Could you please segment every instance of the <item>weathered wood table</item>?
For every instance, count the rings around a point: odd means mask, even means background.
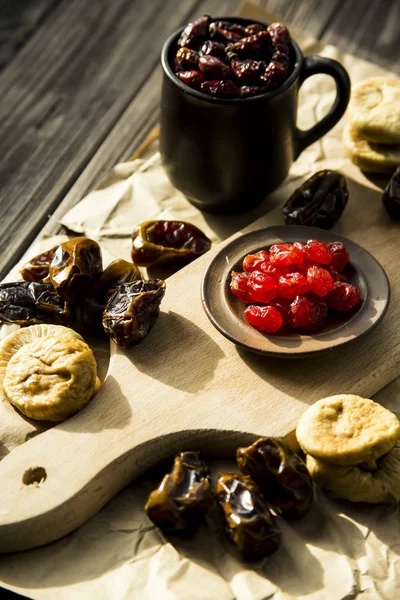
[[[239,6],[239,0],[94,0],[87,2],[74,0],[0,0],[0,276],[3,277],[29,246],[52,214],[62,214],[84,196],[107,170],[119,161],[129,157],[157,122],[161,75],[159,56],[163,41],[174,29],[203,13],[223,15],[232,14]],[[377,63],[400,74],[400,38],[398,30],[400,3],[395,0],[259,0],[258,4],[313,35],[346,51]]]

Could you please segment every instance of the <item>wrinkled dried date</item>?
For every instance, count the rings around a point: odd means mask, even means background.
[[[68,305],[56,292],[50,283],[28,282],[14,282],[8,283],[0,284],[0,322],[7,323],[12,323],[20,325],[31,325],[36,323],[59,322],[61,317],[70,317],[70,309]]]
[[[199,69],[205,76],[209,80],[221,80],[230,78],[231,72],[229,66],[216,57],[211,55],[205,55],[200,57],[199,62]]]
[[[400,219],[400,167],[396,169],[396,170],[385,189],[382,197],[382,201],[384,206],[386,210],[392,217],[396,219]]]
[[[116,344],[124,347],[141,342],[149,333],[157,320],[159,313],[161,300],[164,296],[166,286],[164,280],[153,280],[143,281],[139,280],[128,284],[121,284],[110,297],[103,312],[102,322],[105,331]]]
[[[202,84],[201,89],[211,95],[221,97],[235,97],[239,96],[239,88],[230,80],[218,80],[214,81],[207,81]]]
[[[349,196],[345,178],[344,176],[337,172],[332,170],[323,170],[316,173],[294,192],[283,207],[283,213],[285,224],[309,225],[325,229],[329,229],[338,221],[346,206]]]
[[[245,31],[246,36],[256,34],[267,29],[266,28],[265,26],[259,23],[254,23],[246,26]]]
[[[261,53],[265,52],[269,48],[270,42],[270,37],[267,31],[263,31],[243,38],[237,42],[230,44],[228,44],[226,48],[227,52],[233,52],[244,58],[260,58]]]
[[[260,82],[259,77],[260,73],[263,67],[265,71],[266,65],[261,61],[257,61],[250,59],[241,59],[233,58],[231,61],[231,68],[234,75],[239,84],[239,85],[256,84]]]
[[[157,264],[176,263],[181,264],[190,262],[210,249],[211,242],[200,229],[189,223],[180,221],[156,220],[151,220],[141,224],[132,232],[132,259],[135,264],[141,266],[149,266]]]
[[[241,86],[239,91],[241,97],[249,97],[257,95],[261,93],[263,93],[264,89],[262,86]]]
[[[193,70],[197,70],[199,65],[199,60],[200,56],[199,53],[192,49],[183,47],[178,50],[175,57],[176,67],[184,71]]]
[[[184,29],[178,41],[178,46],[192,48],[202,41],[208,36],[211,19],[208,15],[204,15],[198,19],[188,24]]]
[[[100,247],[98,243],[86,237],[78,237],[62,244],[57,248],[49,269],[50,280],[58,294],[63,298],[72,304],[80,302],[85,295],[90,284],[96,276],[102,273],[102,260]]]
[[[190,87],[196,89],[200,89],[202,84],[205,80],[205,75],[199,71],[193,70],[185,71],[176,73],[177,77],[184,83]]]
[[[57,246],[34,257],[28,262],[20,269],[20,273],[22,277],[25,281],[35,282],[39,282],[43,280],[48,276],[49,272],[49,267],[51,262],[58,247]]]
[[[216,491],[217,501],[225,521],[225,527],[229,537],[246,558],[253,559],[261,558],[274,552],[279,546],[281,538],[281,533],[259,490],[253,481],[249,477],[235,473],[221,473],[218,479]]]
[[[209,29],[210,34],[212,38],[216,38],[225,42],[236,42],[242,38],[246,35],[244,29],[241,25],[226,21],[215,21],[210,24]]]
[[[197,452],[183,452],[175,457],[172,471],[164,477],[157,489],[151,492],[145,506],[145,511],[152,522],[166,532],[174,533],[193,529],[211,507],[214,501],[208,470],[206,465]]]
[[[273,90],[279,87],[285,81],[286,77],[286,69],[278,62],[270,62],[264,73],[260,76],[260,80],[263,85],[263,90],[266,91]]]
[[[223,43],[216,41],[208,40],[204,42],[200,49],[200,53],[203,55],[212,55],[217,57],[223,60],[225,57],[225,46]]]
[[[252,478],[259,487],[268,503],[287,520],[295,520],[304,517],[311,509],[313,497],[313,489],[311,477],[302,459],[294,453],[279,438],[261,438],[247,448],[239,448],[237,452],[237,462],[241,471]]]

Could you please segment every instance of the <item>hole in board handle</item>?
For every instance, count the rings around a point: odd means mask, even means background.
[[[47,473],[43,467],[34,467],[27,470],[23,473],[22,481],[24,485],[34,485],[37,487],[45,481],[47,477]]]

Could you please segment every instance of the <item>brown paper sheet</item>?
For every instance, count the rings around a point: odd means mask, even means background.
[[[37,599],[126,600],[136,598],[143,600],[258,600],[267,599],[348,600],[362,594],[363,599],[397,598],[396,590],[400,589],[400,526],[399,507],[364,506],[331,500],[319,491],[311,514],[302,522],[289,525],[280,520],[283,544],[275,555],[255,564],[244,563],[238,558],[224,535],[215,508],[194,536],[186,539],[166,538],[146,519],[143,508],[148,493],[159,480],[160,474],[155,471],[127,487],[83,527],[63,539],[42,548],[18,554],[3,556],[0,562],[0,584]],[[166,217],[190,221],[202,228],[216,244],[263,214],[277,201],[287,197],[303,178],[322,168],[345,169],[341,135],[345,118],[329,134],[306,150],[293,166],[284,185],[259,208],[244,216],[220,217],[202,214],[171,186],[161,167],[156,137],[138,158],[116,166],[102,181],[100,185],[66,215],[61,222],[74,232],[95,238],[101,243],[105,264],[118,257],[129,259],[131,230],[135,224],[146,219]],[[326,76],[315,76],[305,82],[300,95],[299,126],[305,130],[326,113],[334,98],[334,85]],[[318,54],[339,60],[349,70],[353,84],[369,76],[388,74],[383,69],[318,42],[291,25],[292,34],[306,54]],[[24,419],[0,399],[0,459],[27,439],[45,429],[48,425]],[[374,396],[376,400],[395,411],[400,388],[399,378]],[[108,362],[108,344],[90,341],[98,359],[100,376],[104,378]],[[244,4],[240,12],[255,19],[270,21],[274,18],[259,7]],[[29,257],[65,238],[45,238],[27,253]],[[233,460],[214,460],[211,465],[213,472],[236,469]],[[12,282],[18,274],[18,265],[6,279]],[[11,327],[2,327],[1,336],[9,332]]]

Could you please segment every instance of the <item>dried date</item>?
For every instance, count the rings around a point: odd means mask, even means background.
[[[57,248],[49,269],[50,280],[58,294],[63,298],[72,304],[80,302],[85,295],[90,284],[102,271],[102,260],[100,247],[98,243],[86,237],[78,237],[62,244]]]
[[[294,192],[283,207],[283,213],[285,224],[309,225],[324,229],[328,229],[334,225],[339,219],[346,207],[349,195],[345,177],[341,174],[332,170],[323,170],[316,173]]]
[[[210,249],[212,243],[206,235],[199,229],[195,226],[189,223],[181,221],[157,220],[151,220],[141,224],[132,232],[132,259],[135,264],[141,266],[151,266],[157,264],[175,264],[173,263],[184,264],[190,262]]]
[[[240,89],[240,96],[243,97],[248,97],[255,96],[260,94],[264,91],[262,86],[241,86]]]
[[[200,521],[211,507],[214,501],[208,469],[206,465],[197,452],[183,452],[175,457],[172,471],[164,477],[159,486],[150,494],[145,507],[145,511],[152,522],[166,532],[175,533],[193,529]]]
[[[237,42],[246,35],[244,29],[241,25],[226,21],[216,21],[211,23],[209,28],[210,36],[217,39],[221,40],[225,42]]]
[[[116,344],[124,347],[141,342],[146,337],[153,327],[159,315],[161,301],[164,296],[166,286],[164,280],[154,280],[140,281],[120,285],[110,297],[103,312],[102,322],[105,331]]]
[[[202,84],[201,89],[210,95],[220,97],[238,97],[240,92],[238,87],[230,80],[217,80],[213,81],[207,81]]]
[[[246,26],[245,31],[246,36],[253,35],[261,32],[266,30],[265,26],[259,23],[254,23]]]
[[[285,80],[287,75],[287,71],[285,67],[283,67],[281,63],[277,62],[270,62],[265,71],[260,77],[260,80],[263,86],[263,91],[271,91],[281,86]]]
[[[281,23],[277,22],[271,24],[267,29],[267,31],[270,36],[272,48],[272,54],[271,61],[280,63],[287,71],[289,61],[289,57],[291,42],[290,34],[286,26]]]
[[[69,318],[70,314],[70,308],[66,302],[58,296],[52,285],[48,283],[32,282],[15,282],[0,284],[0,322],[7,323],[12,323],[20,325],[31,325],[37,323],[58,322],[64,318]]]
[[[199,71],[193,70],[188,71],[178,72],[176,74],[179,79],[184,83],[190,87],[194,89],[200,89],[202,84],[205,80],[205,75]]]
[[[242,59],[233,58],[230,63],[232,71],[237,81],[241,86],[246,85],[253,85],[259,83],[259,79],[260,73],[262,69],[266,70],[266,64],[261,61],[257,61],[250,59]]]
[[[237,462],[240,469],[244,474],[250,476],[259,487],[265,498],[274,508],[280,514],[288,520],[295,520],[304,517],[311,509],[313,497],[313,489],[311,477],[304,462],[298,455],[294,453],[279,438],[261,438],[247,448],[239,448],[237,452]]]
[[[208,40],[204,42],[200,49],[200,53],[203,55],[211,55],[221,59],[222,61],[225,57],[225,46],[223,43],[216,41]]]
[[[218,58],[214,56],[210,55],[202,55],[199,60],[199,68],[200,70],[208,80],[220,80],[229,79],[231,75],[231,71],[228,65],[227,65]]]
[[[198,52],[190,48],[182,47],[177,52],[175,57],[175,61],[176,67],[183,71],[194,70],[198,70],[200,56]]]
[[[269,49],[270,45],[270,35],[266,30],[243,38],[235,43],[228,44],[226,48],[226,52],[232,52],[237,54],[241,57],[248,58],[259,58],[261,53],[262,53]]]
[[[49,272],[49,267],[51,262],[58,247],[57,245],[51,249],[40,254],[34,257],[28,262],[20,269],[20,273],[22,277],[25,281],[32,282],[39,282],[43,280],[48,276]]]
[[[211,20],[211,16],[205,15],[188,24],[184,29],[178,41],[178,46],[181,47],[193,48],[199,45],[203,40],[209,36],[209,27]]]
[[[256,485],[249,477],[235,473],[220,473],[218,480],[216,490],[217,501],[224,518],[226,531],[229,537],[244,556],[249,559],[257,559],[273,553],[280,546],[281,534],[276,522]]]
[[[396,219],[400,219],[400,167],[396,169],[396,170],[385,189],[382,197],[382,201],[384,206],[386,210],[392,217]]]

